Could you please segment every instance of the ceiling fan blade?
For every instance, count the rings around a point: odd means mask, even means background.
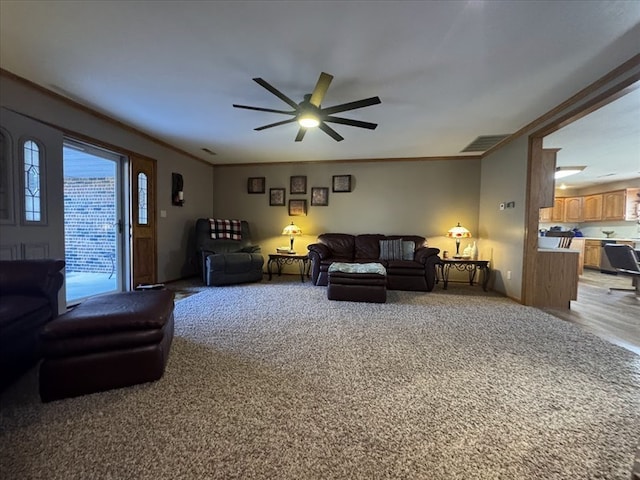
[[[303,140],[304,137],[307,130],[308,129],[304,127],[300,127],[300,128],[295,139],[295,142],[299,142]]]
[[[329,126],[323,122],[319,123],[319,128],[337,141],[342,141],[344,138],[340,135],[333,129]]]
[[[254,78],[253,80],[260,85],[282,100],[293,108],[297,110],[298,104],[285,95],[267,82],[261,78]]]
[[[348,119],[339,117],[327,116],[322,119],[326,122],[330,122],[347,125],[356,127],[365,128],[373,130],[377,127],[377,124],[373,123],[356,120]]]
[[[253,130],[257,131],[260,131],[265,129],[274,127],[291,123],[296,121],[296,118],[291,118],[293,119],[288,119],[283,121],[277,122],[259,127],[258,127]]]
[[[377,97],[373,97],[361,100],[338,105],[332,107],[322,108],[321,113],[325,115],[330,114],[351,110],[357,109],[373,105],[380,104],[381,100]]]
[[[317,107],[320,107],[321,103],[332,80],[333,76],[322,71],[314,89],[311,95],[309,102]]]
[[[266,108],[260,107],[256,107],[243,105],[233,104],[233,107],[238,108],[247,109],[251,110],[267,112],[285,114],[292,115],[296,115],[297,112],[293,111],[288,111]]]

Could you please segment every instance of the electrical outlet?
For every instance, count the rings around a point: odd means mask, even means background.
[[[505,209],[505,203],[503,202],[502,201],[499,205],[499,210],[501,210],[501,211]]]
[[[511,271],[509,271],[511,270],[507,271],[507,280],[510,280],[511,278]]]

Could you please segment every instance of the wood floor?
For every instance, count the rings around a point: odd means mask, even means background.
[[[609,287],[626,288],[632,288],[632,278],[601,273],[598,271],[586,269],[580,279],[578,289],[578,301],[571,301],[571,309],[567,311],[546,310],[555,316],[577,324],[602,338],[632,351],[640,356],[640,297],[630,291],[613,291],[609,293]]]

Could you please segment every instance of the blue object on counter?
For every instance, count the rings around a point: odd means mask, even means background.
[[[582,232],[577,228],[572,229],[573,233],[574,231],[574,236],[577,237],[582,237],[584,236]]]

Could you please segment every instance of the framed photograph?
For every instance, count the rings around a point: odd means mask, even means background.
[[[331,178],[333,179],[332,186],[332,192],[351,192],[351,175],[336,175]]]
[[[328,206],[328,199],[329,187],[311,187],[311,206]]]
[[[247,188],[249,194],[265,194],[265,177],[248,177],[248,184]]]
[[[289,200],[289,205],[288,209],[289,216],[305,216],[307,212],[307,200]]]
[[[290,194],[307,194],[307,176],[290,176]]]
[[[272,206],[285,206],[285,188],[270,188],[269,205]]]

